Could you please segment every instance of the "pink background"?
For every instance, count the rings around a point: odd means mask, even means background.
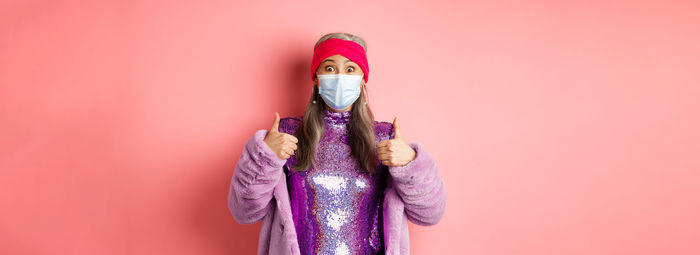
[[[368,84],[371,105],[378,121],[390,121],[397,116],[406,140],[421,142],[435,159],[446,186],[447,210],[442,221],[433,227],[409,226],[413,254],[700,254],[700,74],[700,4],[696,1],[584,1],[474,2],[426,1],[422,4],[402,1],[318,1],[301,4],[290,1],[240,1],[37,1],[13,0],[0,2],[0,254],[254,254],[260,224],[238,225],[229,213],[226,202],[229,181],[244,144],[257,129],[269,129],[276,110],[284,117],[301,115],[311,91],[308,69],[314,42],[325,33],[343,31],[366,38],[371,74]]]

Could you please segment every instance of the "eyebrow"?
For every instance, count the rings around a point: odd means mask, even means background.
[[[327,59],[321,62],[322,63],[323,63],[327,61],[329,61],[336,62],[332,59]],[[352,61],[348,59],[347,59],[343,62],[346,63]]]

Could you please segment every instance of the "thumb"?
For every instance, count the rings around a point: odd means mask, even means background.
[[[270,130],[270,132],[278,132],[279,128],[280,117],[278,113],[276,111],[275,113],[275,119],[272,126]]]
[[[398,122],[397,123],[397,118],[396,116],[393,122],[394,132],[394,139],[402,139],[402,136],[400,132],[400,128]]]

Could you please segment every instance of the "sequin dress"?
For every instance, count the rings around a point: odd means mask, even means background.
[[[352,156],[348,141],[347,125],[351,112],[334,112],[324,108],[324,132],[316,151],[316,167],[312,166],[306,171],[295,171],[288,167],[297,163],[294,155],[290,157],[284,168],[290,195],[291,210],[301,254],[384,254],[382,222],[382,205],[383,193],[388,172],[385,166],[379,164],[374,175],[363,171],[357,160]]]

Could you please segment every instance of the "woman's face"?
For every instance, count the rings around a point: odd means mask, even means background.
[[[341,74],[356,75],[360,76],[365,75],[361,68],[357,64],[345,57],[339,54],[326,57],[319,65],[316,71],[317,74]],[[317,76],[314,80],[314,85],[318,87],[318,79]],[[325,108],[337,112],[341,112],[333,109],[327,105],[325,105]],[[347,108],[340,111],[348,111],[352,108],[352,104]],[[361,90],[365,84],[364,78],[361,82]]]

